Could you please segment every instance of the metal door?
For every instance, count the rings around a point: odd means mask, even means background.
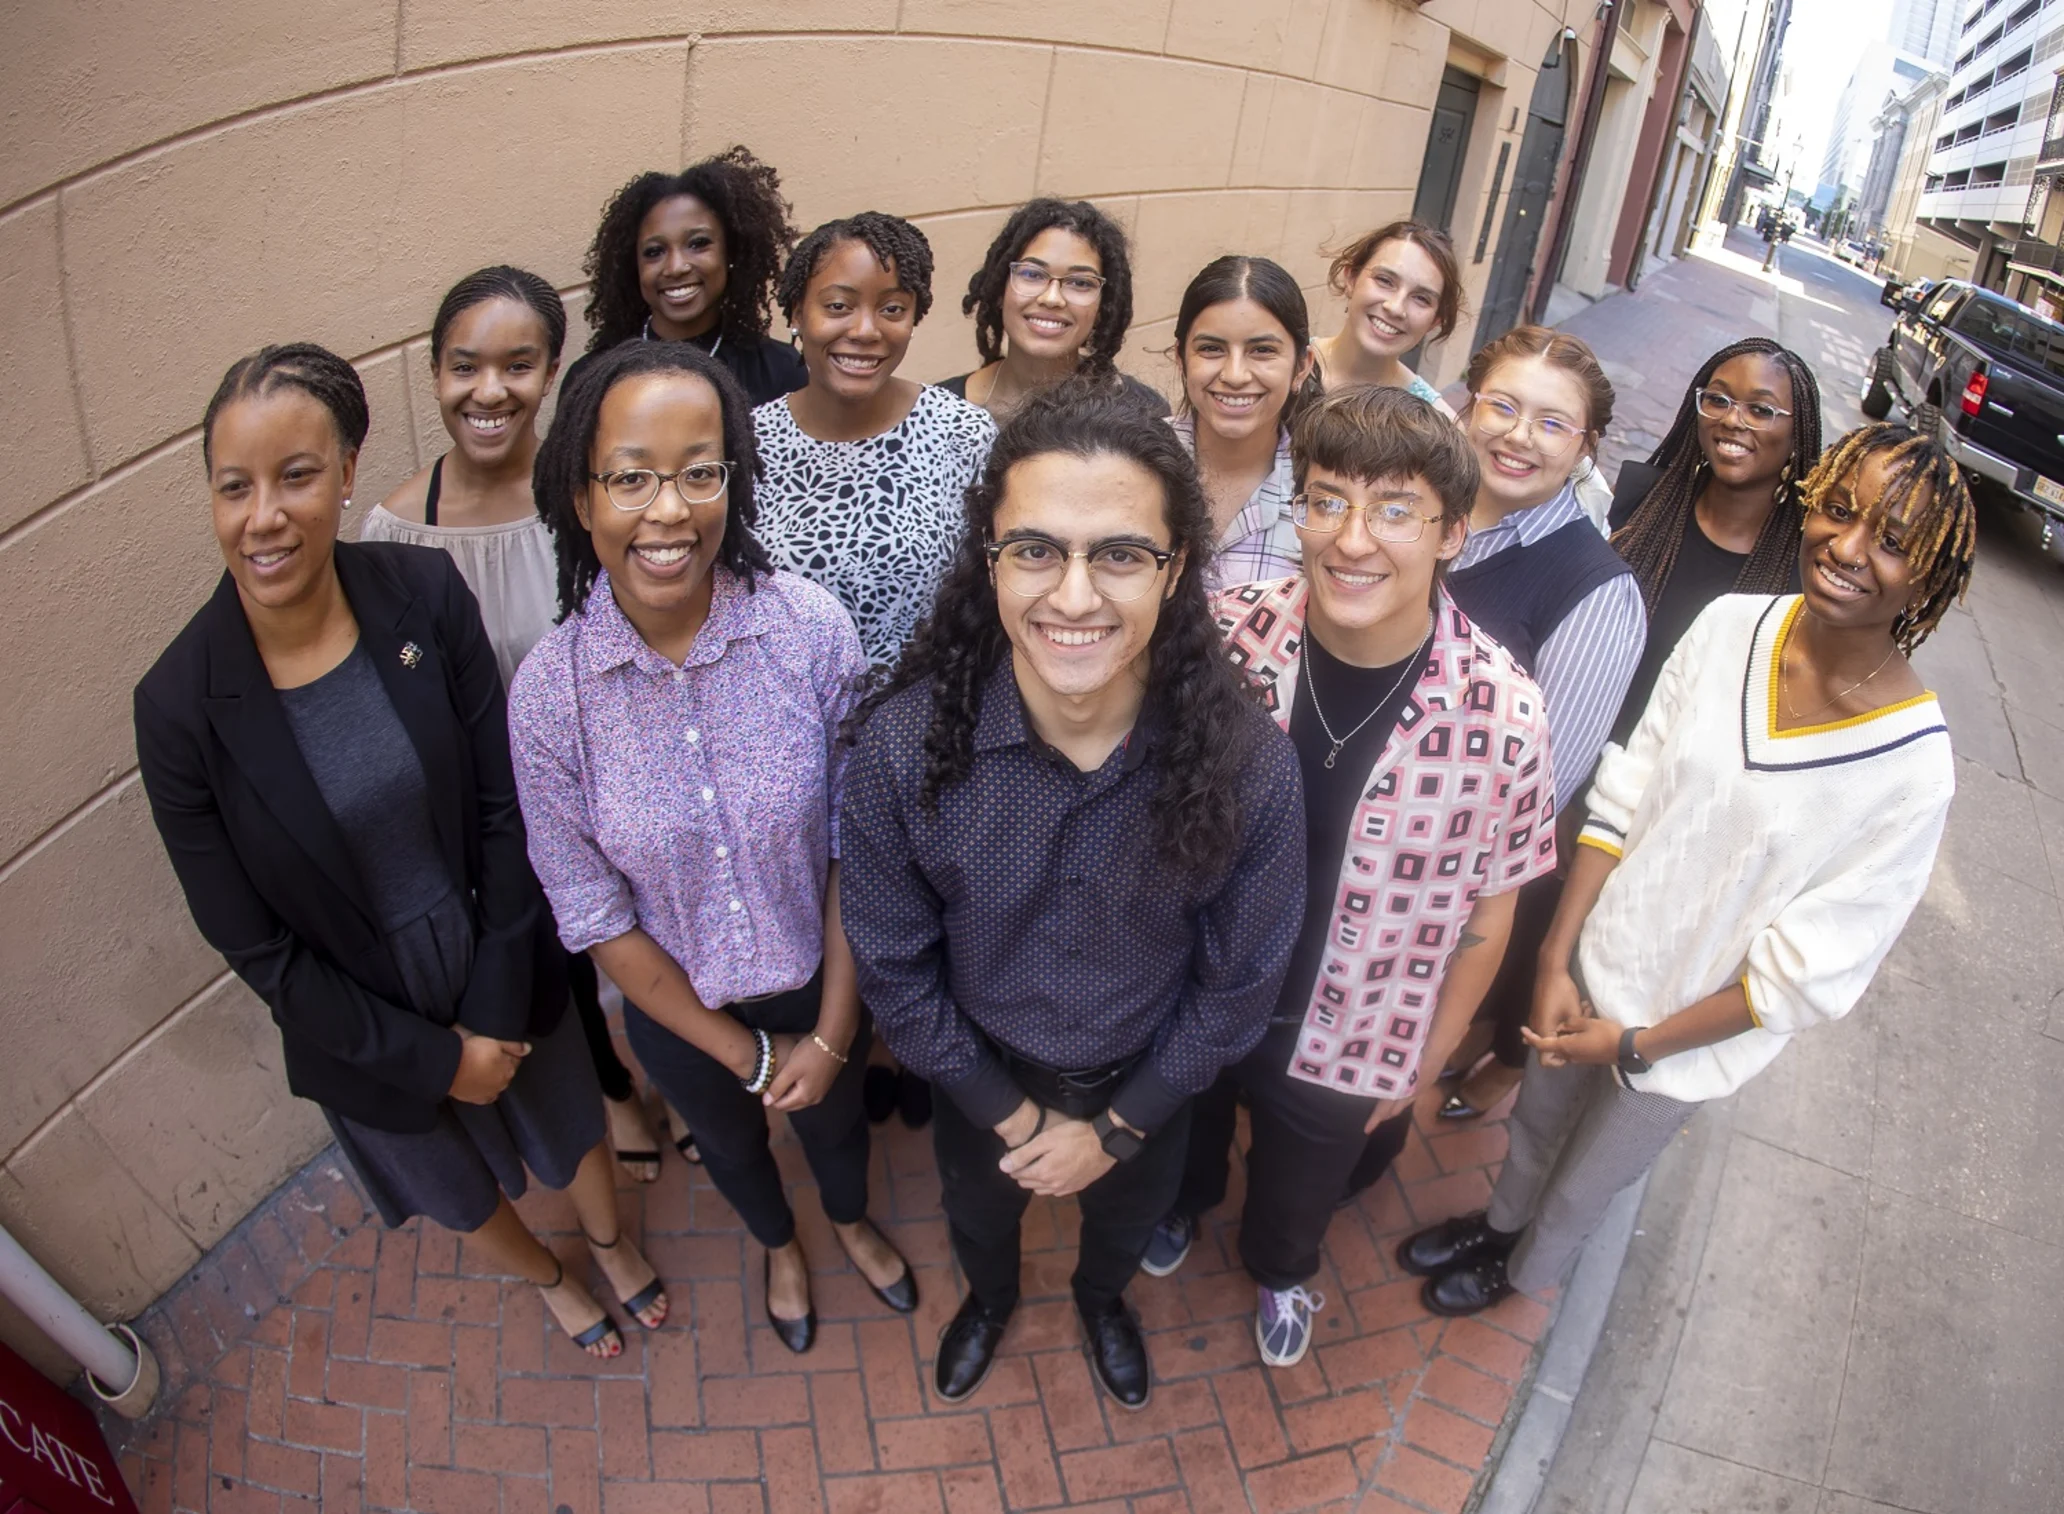
[[[1474,343],[1479,348],[1516,325],[1534,272],[1535,256],[1561,155],[1575,81],[1577,57],[1574,41],[1565,40],[1553,66],[1540,69],[1532,95],[1526,128]]]
[[[1413,217],[1452,233],[1452,221],[1481,83],[1474,75],[1447,66],[1436,99],[1413,207]]]

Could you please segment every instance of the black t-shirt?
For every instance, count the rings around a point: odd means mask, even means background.
[[[1159,391],[1130,375],[1118,373],[1121,391],[1127,398],[1135,400],[1157,417],[1167,417],[1171,412],[1168,401]],[[973,373],[966,373],[939,381],[937,386],[963,399],[967,398],[967,384]]]
[[[798,353],[790,346],[765,336],[746,341],[724,340],[713,354],[732,372],[754,408],[802,388],[808,381],[807,369]],[[596,354],[584,354],[566,369],[560,383],[561,397],[570,392],[575,380]],[[715,332],[690,340],[707,353],[716,339]],[[626,340],[643,340],[642,336]]]
[[[1698,524],[1696,508],[1687,512],[1685,529],[1672,569],[1650,616],[1643,654],[1631,681],[1610,739],[1624,746],[1636,727],[1668,657],[1699,614],[1717,598],[1732,591],[1749,555],[1731,552],[1714,543]]]
[[[1431,636],[1405,661],[1378,668],[1353,667],[1328,653],[1307,629],[1299,687],[1293,700],[1289,733],[1297,753],[1304,791],[1307,834],[1307,875],[1304,918],[1278,1000],[1274,1018],[1301,1021],[1310,1002],[1333,913],[1353,815],[1374,766],[1425,671]],[[1335,734],[1346,738],[1331,769],[1325,763],[1333,746],[1319,715]],[[1347,736],[1380,699],[1381,705],[1355,735]]]

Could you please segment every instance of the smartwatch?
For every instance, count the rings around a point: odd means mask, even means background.
[[[1617,1062],[1618,1070],[1625,1076],[1629,1077],[1646,1073],[1651,1070],[1652,1064],[1636,1050],[1635,1040],[1639,1027],[1624,1028],[1620,1041]]]
[[[1113,1120],[1107,1109],[1092,1120],[1092,1127],[1106,1153],[1119,1162],[1127,1162],[1138,1155],[1144,1144],[1141,1137]]]

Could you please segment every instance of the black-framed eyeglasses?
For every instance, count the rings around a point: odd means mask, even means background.
[[[692,505],[708,503],[722,497],[727,489],[733,466],[730,461],[706,461],[691,464],[672,473],[640,468],[629,468],[587,475],[591,480],[602,484],[609,503],[621,512],[634,513],[647,509],[656,499],[663,484],[672,483],[685,504]]]
[[[1061,273],[1052,272],[1045,264],[1028,259],[1010,263],[1009,270],[1013,284],[1019,293],[1033,297],[1043,295],[1050,286],[1059,285],[1064,299],[1070,303],[1087,304],[1097,300],[1106,281],[1102,276],[1078,270]]]
[[[1292,497],[1288,504],[1289,515],[1295,525],[1320,533],[1336,533],[1344,528],[1349,517],[1355,510],[1362,513],[1365,528],[1373,539],[1394,544],[1405,544],[1417,541],[1429,525],[1437,524],[1442,517],[1422,515],[1404,501],[1393,499],[1369,503],[1351,502],[1323,492],[1305,491]]]
[[[1713,420],[1723,420],[1738,411],[1743,424],[1749,429],[1759,431],[1771,429],[1780,419],[1792,417],[1793,412],[1763,401],[1741,401],[1721,391],[1710,388],[1701,388],[1695,391],[1695,407],[1701,416]]]
[[[1175,557],[1175,552],[1129,541],[1106,542],[1086,550],[1071,550],[1044,538],[1022,537],[983,545],[999,585],[1022,597],[1036,598],[1054,591],[1063,583],[1071,560],[1085,558],[1092,587],[1105,599],[1115,602],[1129,602],[1143,596]]]

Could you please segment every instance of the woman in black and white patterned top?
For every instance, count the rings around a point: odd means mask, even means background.
[[[997,430],[987,412],[945,391],[894,376],[913,332],[931,305],[932,250],[921,231],[899,218],[869,211],[816,228],[796,247],[777,290],[778,301],[797,338],[810,376],[806,387],[753,411],[764,482],[756,487],[759,536],[777,563],[829,589],[852,615],[872,667],[894,664],[917,622],[929,613],[936,585],[963,530],[963,493],[979,474]]]

